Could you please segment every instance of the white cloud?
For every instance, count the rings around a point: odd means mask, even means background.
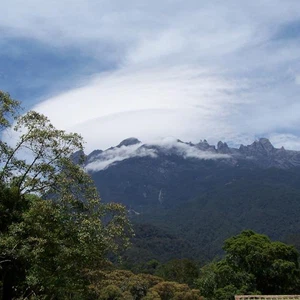
[[[260,45],[269,39],[273,31],[286,22],[290,22],[299,18],[300,3],[292,0],[283,2],[278,0],[254,2],[250,3],[233,0],[223,3],[217,0],[208,2],[196,0],[181,1],[155,0],[149,2],[133,0],[104,0],[100,1],[86,0],[45,1],[33,0],[24,1],[18,0],[11,0],[0,3],[0,8],[2,15],[0,26],[6,29],[4,33],[8,36],[13,35],[34,38],[53,46],[63,47],[68,46],[76,46],[103,59],[102,54],[104,45],[109,45],[120,54],[122,61],[146,62],[150,59],[164,59],[175,54],[181,63],[186,60],[213,59],[220,55],[231,54],[247,46]]]
[[[151,142],[147,142],[146,144],[151,146],[152,145],[158,146],[167,151],[167,153],[171,153],[170,150],[174,150],[176,154],[183,156],[185,158],[194,158],[207,160],[208,159],[226,159],[230,157],[229,155],[216,153],[207,151],[203,151],[194,146],[185,143],[179,142],[177,138],[173,137],[165,137],[155,141],[155,140]]]
[[[269,136],[270,140],[275,147],[279,148],[283,146],[286,149],[293,149],[299,151],[300,151],[300,137],[293,134],[273,133],[270,137]]]
[[[104,75],[94,79],[89,85],[69,92],[43,102],[34,108],[39,111],[46,114],[56,126],[81,133],[86,139],[89,151],[95,148],[106,148],[129,136],[135,136],[143,140],[165,136],[174,136],[190,138],[194,140],[207,135],[208,130],[222,127],[222,135],[226,134],[230,126],[221,121],[232,114],[233,107],[242,101],[231,96],[237,88],[234,82],[224,80],[205,70],[198,70],[187,66],[167,69],[156,68],[143,70],[130,69]],[[215,124],[215,117],[219,120],[220,124]],[[220,134],[216,132],[216,136],[220,138]]]
[[[165,153],[169,154],[172,149],[176,154],[181,156],[185,158],[192,158],[208,160],[213,159],[226,159],[230,157],[229,155],[215,153],[206,151],[202,151],[193,146],[184,143],[178,142],[176,138],[170,137],[166,138],[158,139],[144,143],[135,144],[135,145],[117,147],[109,149],[103,152],[92,158],[91,162],[88,161],[85,168],[87,171],[94,172],[99,171],[105,169],[118,162],[134,157],[142,157],[149,156],[153,158],[156,158],[158,154],[158,151],[156,147],[160,147],[160,151],[168,151]]]
[[[90,82],[83,78],[80,87],[41,102],[35,109],[48,115],[56,126],[82,133],[87,142],[88,150],[108,147],[129,136],[135,136],[143,140],[153,139],[163,136],[175,136],[181,139],[196,141],[202,138],[208,138],[215,144],[219,139],[236,143],[246,143],[263,134],[269,136],[278,132],[286,132],[287,136],[300,126],[300,108],[298,102],[300,76],[289,78],[288,71],[291,67],[298,69],[300,65],[299,40],[290,38],[284,34],[284,28],[288,33],[288,25],[300,19],[300,2],[292,0],[283,1],[279,0],[245,1],[231,0],[225,2],[192,0],[182,1],[164,1],[111,0],[95,1],[89,0],[67,1],[12,0],[0,3],[1,18],[0,25],[4,37],[19,37],[35,39],[51,47],[57,47],[71,52],[74,48],[101,61],[116,62],[116,71],[96,74]]]
[[[150,149],[140,148],[142,144],[136,144],[136,145],[116,147],[105,151],[93,159],[93,161],[87,164],[85,168],[88,171],[94,172],[102,170],[112,165],[113,163],[122,161],[132,157],[140,157],[149,156],[155,158],[156,154],[154,150]]]

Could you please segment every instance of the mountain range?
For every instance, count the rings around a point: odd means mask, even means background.
[[[113,163],[136,156],[139,157],[149,156],[153,158],[156,158],[162,155],[177,155],[186,158],[211,159],[226,159],[227,163],[235,165],[241,160],[251,160],[255,165],[263,167],[269,167],[288,168],[296,166],[300,166],[300,151],[287,150],[283,147],[279,148],[275,148],[267,138],[261,138],[246,146],[242,145],[238,148],[229,147],[226,142],[219,141],[216,146],[209,144],[205,139],[196,144],[183,142],[179,139],[169,138],[162,139],[158,141],[150,143],[143,143],[135,138],[129,138],[124,140],[119,145],[110,148],[104,151],[100,150],[95,150],[86,156],[86,169],[92,171],[99,171],[109,166]]]
[[[251,229],[268,235],[272,238],[292,242],[298,245],[300,238],[300,151],[287,150],[283,148],[275,148],[267,138],[261,138],[246,146],[242,145],[238,148],[229,147],[226,143],[220,141],[215,147],[204,140],[197,143],[187,143],[177,139],[169,138],[149,143],[143,143],[135,138],[128,138],[118,145],[105,150],[96,150],[85,156],[85,168],[93,178],[103,201],[123,203],[127,207],[136,230],[136,236],[133,241],[133,247],[129,256],[135,258],[134,264],[155,258],[164,261],[174,258],[186,257],[201,260],[208,260],[222,253],[221,246],[226,238],[245,229]],[[82,153],[76,153],[75,158]]]

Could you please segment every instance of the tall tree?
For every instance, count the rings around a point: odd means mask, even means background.
[[[296,292],[299,286],[299,254],[294,246],[290,246],[280,242],[272,242],[267,236],[258,234],[250,230],[247,230],[238,235],[226,240],[223,248],[227,252],[226,259],[227,263],[235,269],[239,269],[255,276],[257,289],[264,294],[279,294]]]
[[[187,284],[191,287],[193,287],[195,279],[198,277],[198,268],[197,264],[193,261],[188,259],[175,259],[170,261],[165,264],[161,265],[155,273],[155,275],[159,276],[165,279],[170,281],[174,281]]]
[[[84,274],[88,271],[103,268],[108,262],[107,256],[111,253],[116,253],[128,245],[131,229],[124,207],[116,203],[106,204],[101,203],[98,193],[91,179],[79,165],[75,165],[70,157],[72,153],[83,150],[82,139],[78,134],[70,134],[55,128],[45,116],[33,111],[29,112],[22,116],[18,114],[19,103],[11,99],[10,95],[0,92],[0,124],[1,132],[12,133],[16,140],[15,144],[0,140],[0,164],[2,168],[0,172],[0,273],[2,279],[2,291],[4,300],[14,297],[24,297],[30,295],[53,295],[57,298],[64,299],[77,297],[83,300],[87,295],[87,279]]]
[[[295,248],[280,242],[272,242],[267,236],[256,233],[250,230],[242,231],[239,235],[230,238],[225,241],[224,248],[226,255],[224,259],[218,262],[213,263],[203,268],[197,284],[200,289],[201,293],[209,299],[229,300],[233,298],[234,294],[290,294],[300,292],[299,288],[300,284],[299,254]]]

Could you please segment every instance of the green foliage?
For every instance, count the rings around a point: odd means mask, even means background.
[[[127,269],[129,269],[135,273],[143,273],[150,274],[161,277],[166,280],[171,281],[175,281],[179,283],[183,283],[187,284],[191,287],[194,287],[194,281],[198,278],[199,272],[199,268],[198,263],[189,259],[174,259],[169,261],[165,263],[161,263],[161,262],[155,259],[150,260],[141,264],[132,265],[125,262],[122,266]],[[126,251],[127,255],[130,253],[130,248],[129,251]]]
[[[29,289],[37,294],[44,292],[47,294],[65,295],[69,293],[75,294],[84,289],[87,282],[84,275],[85,268],[96,269],[101,269],[106,266],[106,256],[112,251],[116,251],[115,239],[122,239],[124,232],[116,232],[117,228],[114,229],[112,225],[104,226],[99,218],[95,215],[77,215],[75,220],[73,214],[70,214],[69,210],[63,208],[58,204],[51,201],[46,201],[38,199],[31,200],[27,211],[23,212],[22,221],[13,223],[6,234],[1,235],[0,249],[3,256],[19,262],[23,266],[25,273],[24,283]],[[111,220],[116,226],[124,226],[115,220]],[[116,210],[119,219],[122,212]]]
[[[133,216],[135,222],[151,224],[157,231],[152,230],[148,239],[146,234],[134,237],[132,249],[137,248],[132,257],[139,258],[139,263],[155,258],[163,262],[176,258],[188,258],[206,262],[213,259],[217,256],[223,255],[221,248],[225,239],[237,234],[246,228],[268,235],[272,239],[287,242],[296,246],[300,249],[300,241],[299,237],[300,227],[299,217],[300,205],[300,168],[288,169],[262,169],[242,165],[246,162],[240,161],[239,166],[231,167],[211,162],[211,166],[204,173],[202,165],[196,168],[198,173],[194,176],[203,180],[194,186],[194,194],[198,194],[198,197],[188,199],[181,204],[175,203],[166,207],[162,206],[158,209],[147,210],[143,208],[143,214]],[[174,192],[169,185],[177,178],[170,177],[165,185],[171,188],[168,194],[171,199]],[[176,183],[183,191],[187,192],[188,188],[181,186],[179,176]],[[136,232],[141,231],[136,225]],[[201,191],[195,191],[196,187]],[[119,170],[120,166],[113,171]]]
[[[187,285],[174,282],[165,281],[161,278],[147,274],[135,274],[129,271],[121,270],[113,270],[111,271],[89,273],[90,287],[92,293],[101,299],[120,299],[147,300],[154,299],[158,300],[165,299],[199,300],[203,299],[199,296],[199,291],[191,290]]]
[[[91,283],[90,287],[93,292],[101,298],[103,294],[107,287],[112,285],[117,287],[124,293],[129,293],[135,299],[142,299],[146,295],[149,288],[153,286],[162,281],[162,279],[151,275],[146,274],[142,274],[136,275],[129,271],[121,270],[114,270],[107,272],[95,272],[89,274],[89,279]]]
[[[170,261],[165,264],[161,265],[155,273],[155,275],[162,277],[167,280],[171,281],[175,281],[181,283],[185,283],[192,287],[194,283],[195,279],[197,279],[199,274],[198,273],[198,268],[197,264],[193,261],[188,259],[175,259]]]
[[[201,293],[205,298],[209,299],[213,299],[214,296],[217,288],[216,277],[216,263],[211,263],[206,265],[201,269],[200,276],[198,280],[196,280],[196,284]]]
[[[151,260],[147,262],[144,265],[144,269],[143,267],[142,273],[153,274],[154,274],[158,271],[157,270],[161,265],[161,264],[158,260],[154,259],[151,259]]]
[[[62,171],[67,169],[71,166],[69,157],[74,152],[82,149],[82,138],[77,134],[69,134],[61,130],[56,129],[45,116],[33,111],[31,111],[26,114],[18,117],[13,128],[11,128],[19,138],[15,145],[9,145],[5,142],[1,142],[1,149],[0,156],[2,164],[2,169],[0,173],[0,181],[11,187],[17,188],[20,194],[38,193],[42,195],[49,191],[50,188],[55,188],[57,183],[61,180]],[[26,159],[21,158],[26,154]]]
[[[299,265],[298,261],[299,255],[297,251],[293,246],[289,246],[280,242],[271,242],[267,236],[257,234],[249,230],[243,232],[239,235],[231,238],[225,242],[224,249],[227,253],[226,260],[233,268],[238,268],[243,270],[246,272],[254,275],[256,279],[256,285],[258,290],[265,294],[272,293],[278,294],[294,292],[299,279]]]
[[[0,277],[2,281],[0,288],[4,299],[10,299],[14,297],[53,297],[57,299],[90,299],[87,273],[92,270],[106,269],[108,265],[108,257],[121,251],[127,247],[131,231],[125,208],[121,205],[115,203],[105,204],[101,203],[98,193],[90,177],[85,173],[81,167],[72,163],[70,156],[73,152],[82,150],[82,138],[76,134],[69,134],[55,128],[46,117],[35,112],[29,112],[22,116],[17,116],[16,108],[18,103],[10,99],[9,95],[1,92],[0,97],[1,128],[12,130],[11,118],[16,117],[14,129],[19,138],[14,147],[0,140],[0,164],[2,168],[0,174]],[[26,153],[26,159],[21,157]]]
[[[126,267],[136,273],[147,273],[154,274],[161,263],[165,263],[173,259],[182,258],[192,259],[195,257],[190,245],[191,244],[184,239],[172,234],[161,228],[148,224],[139,224],[133,223],[133,227],[135,234],[132,240],[132,246],[128,249],[124,255],[124,260]],[[149,263],[153,260],[157,262],[153,264]]]
[[[145,297],[142,299],[147,300],[161,300],[161,297],[160,296],[156,291],[152,290],[150,291],[149,291]]]
[[[190,290],[188,286],[184,284],[180,284],[175,282],[161,282],[149,290],[155,292],[160,296],[161,300],[181,299],[184,300],[201,300],[201,299],[199,291],[194,290]]]
[[[0,254],[2,268],[0,273],[4,280],[9,273],[14,272],[15,277],[11,284],[15,290],[15,294],[23,294],[26,290],[30,293],[52,295],[62,298],[73,295],[83,299],[83,293],[86,289],[88,282],[85,275],[86,269],[100,269],[107,268],[107,257],[111,252],[115,253],[127,245],[130,228],[126,216],[125,208],[116,204],[104,205],[88,209],[88,206],[81,212],[57,202],[43,200],[37,197],[25,197],[23,205],[19,211],[14,210],[12,216],[16,215],[13,220],[7,221],[4,230],[0,234]],[[6,205],[1,201],[7,198],[0,198],[1,206]]]
[[[272,242],[267,236],[258,234],[250,230],[246,230],[240,234],[230,238],[225,241],[224,248],[226,255],[224,259],[218,262],[212,263],[201,270],[200,278],[196,281],[202,295],[209,299],[231,300],[235,294],[290,294],[299,292],[300,272],[298,261],[299,255],[295,248],[279,242]]]
[[[100,296],[99,299],[104,300],[109,300],[122,299],[122,293],[121,289],[114,285],[109,285],[104,288],[103,288]]]
[[[222,260],[212,263],[202,268],[196,283],[199,290],[191,290],[198,275],[198,266],[190,259],[174,259],[164,264],[152,258],[160,257],[162,253],[167,252],[171,255],[178,255],[178,247],[185,253],[192,254],[189,244],[178,236],[151,226],[143,224],[138,227],[136,248],[126,254],[132,257],[131,262],[139,261],[141,255],[150,261],[136,266],[136,270],[142,270],[150,274],[136,274],[123,270],[115,270],[108,258],[117,255],[127,247],[132,231],[124,206],[115,203],[103,204],[91,179],[80,166],[73,163],[70,157],[76,151],[83,151],[82,138],[76,134],[70,134],[55,128],[45,116],[32,111],[22,116],[18,116],[19,103],[11,99],[9,95],[0,91],[0,133],[6,130],[14,130],[18,139],[14,146],[0,140],[0,286],[0,291],[3,299],[95,299],[112,300],[116,299],[139,300],[145,299],[166,300],[172,299],[183,300],[200,300],[202,294],[207,299],[232,300],[234,294],[287,294],[300,292],[299,288],[300,284],[299,255],[295,248],[279,242],[272,242],[268,237],[248,230],[225,241],[224,248],[226,255]],[[237,198],[243,198],[246,189],[237,188],[233,185],[222,189],[228,189],[228,193],[235,192]],[[203,228],[192,223],[185,222],[185,226],[192,228]],[[217,232],[221,225],[209,228],[212,233]],[[269,193],[274,187],[270,186],[259,193]],[[192,204],[206,212],[195,199]],[[208,205],[215,205],[213,201],[207,201]],[[178,225],[180,220],[176,218],[174,222]],[[205,218],[196,217],[204,222]],[[202,231],[191,233],[198,235]],[[182,226],[182,232],[187,233]],[[26,159],[22,156],[26,153]]]
[[[4,92],[0,90],[0,133],[6,128],[10,126],[12,121],[17,114],[17,113],[20,108],[20,102],[12,99],[9,94]]]

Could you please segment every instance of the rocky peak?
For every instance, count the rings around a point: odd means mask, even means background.
[[[283,145],[279,150],[281,151],[285,151],[285,149]]]
[[[128,138],[122,141],[117,147],[119,148],[123,146],[128,146],[135,145],[140,143],[142,142],[137,139],[138,138],[130,137],[132,138]]]
[[[270,139],[264,138],[260,138],[258,142],[267,152],[270,152],[274,150],[274,147],[269,140]]]
[[[243,145],[240,146],[239,150],[241,154],[244,154],[252,156],[261,155],[268,155],[273,154],[276,149],[274,147],[271,143],[267,138],[260,138],[260,139],[255,141],[250,145],[245,146]]]
[[[207,141],[205,138],[203,141],[201,139],[199,143],[195,145],[197,148],[203,151],[209,151],[216,152],[216,149],[214,145],[210,145]]]
[[[87,154],[86,161],[89,162],[90,162],[96,159],[97,159],[98,156],[102,153],[103,153],[103,151],[98,149],[93,151],[88,155]]]
[[[225,143],[224,143],[221,141],[219,141],[217,145],[217,148],[218,152],[223,153],[230,153],[230,149],[225,141]]]

